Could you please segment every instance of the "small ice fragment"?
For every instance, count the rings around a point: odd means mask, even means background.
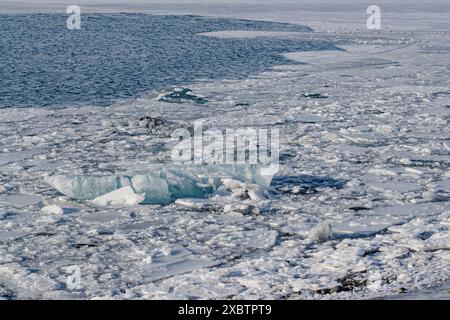
[[[133,128],[139,127],[139,121],[136,119],[128,119],[128,127]]]
[[[377,168],[373,168],[368,170],[368,173],[371,174],[379,176],[395,176],[397,175],[396,172],[395,172],[391,170]]]
[[[56,205],[50,205],[43,207],[41,210],[42,213],[54,215],[61,215],[63,214],[63,210],[60,206]]]
[[[245,215],[256,215],[260,214],[260,211],[258,207],[254,205],[250,204],[234,204],[232,205],[226,205],[224,208],[224,212],[228,213],[229,212],[236,212],[241,213]]]
[[[378,271],[371,271],[373,272],[369,272],[369,275],[367,281],[367,289],[375,291],[381,289],[383,285],[383,281],[382,276]]]
[[[160,248],[160,250],[163,256],[170,256],[172,252],[172,248],[169,246],[164,246]]]
[[[174,103],[184,103],[188,102],[196,104],[203,105],[207,103],[208,102],[204,97],[197,95],[193,94],[191,89],[185,88],[174,88],[170,91],[161,93],[157,98],[158,102],[159,101]]]
[[[213,210],[217,209],[218,206],[219,205],[209,199],[184,198],[180,199],[177,199],[174,204],[195,210],[201,211],[202,210]]]
[[[423,175],[423,171],[417,169],[411,168],[405,168],[405,173],[411,175],[415,176],[419,176]]]
[[[211,267],[218,264],[206,258],[195,255],[191,252],[184,248],[174,247],[173,248],[167,247],[163,247],[158,254],[154,255],[149,259],[150,263],[146,264],[141,274],[146,279],[152,281],[170,277],[176,275],[191,272],[203,268]]]
[[[306,291],[310,291],[321,294],[330,293],[335,293],[339,291],[341,284],[334,280],[324,277],[316,279],[317,278],[303,279],[294,279],[289,281],[293,291],[296,292]]]
[[[145,194],[136,194],[133,189],[129,186],[128,186],[111,192],[96,198],[90,201],[90,203],[96,206],[102,207],[111,206],[130,206],[139,204],[145,200]]]
[[[320,223],[310,230],[309,234],[308,232],[308,237],[309,239],[320,243],[320,242],[324,242],[328,240],[332,237],[333,234],[331,226],[327,221]]]
[[[328,95],[326,94],[323,95],[319,93],[307,93],[302,95],[306,98],[317,99],[323,99],[328,98]]]
[[[223,185],[227,190],[231,191],[233,195],[239,197],[244,198],[248,198],[255,201],[259,201],[268,199],[267,192],[267,188],[258,184],[253,184],[245,183],[231,179],[223,179],[222,181]]]
[[[107,119],[103,119],[102,121],[101,119],[101,126],[104,128],[109,128],[113,126],[113,124],[111,120]]]
[[[266,189],[259,186],[255,187],[255,188],[248,190],[248,195],[251,200],[256,201],[260,201],[268,199],[267,193]]]
[[[235,233],[235,239],[230,239],[230,241],[236,241],[237,244],[243,248],[267,250],[273,247],[276,243],[278,235],[278,232],[273,230],[259,229],[255,230],[252,230],[240,232]]]

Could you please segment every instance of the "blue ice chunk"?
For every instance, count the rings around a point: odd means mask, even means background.
[[[178,165],[156,164],[150,166],[144,171],[134,172],[129,174],[104,176],[82,175],[71,176],[59,175],[47,177],[46,182],[63,194],[75,200],[91,200],[126,186],[130,186],[137,194],[145,194],[144,204],[168,204],[178,199],[187,197],[204,198],[216,191],[222,184],[222,178],[231,178],[244,182],[258,184],[267,187],[270,183],[270,177],[263,176],[259,166],[255,165]]]

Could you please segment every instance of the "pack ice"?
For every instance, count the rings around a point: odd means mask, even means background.
[[[74,200],[91,200],[92,204],[100,206],[115,205],[157,204],[168,204],[178,199],[187,197],[204,198],[218,190],[223,184],[224,179],[229,178],[266,187],[270,185],[272,177],[265,168],[255,165],[170,165],[156,164],[148,167],[146,171],[104,176],[82,175],[57,175],[45,177],[45,181],[58,191]]]

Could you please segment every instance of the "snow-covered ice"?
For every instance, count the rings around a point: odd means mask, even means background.
[[[65,212],[64,211],[60,206],[56,205],[50,205],[43,207],[41,210],[42,213],[56,215],[61,215]]]

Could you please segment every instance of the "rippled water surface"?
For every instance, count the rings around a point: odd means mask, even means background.
[[[185,84],[199,79],[240,78],[263,71],[276,64],[292,63],[279,55],[280,52],[328,49],[332,44],[290,39],[265,38],[249,39],[222,39],[196,35],[203,32],[227,30],[302,31],[309,31],[307,27],[280,23],[192,16],[157,16],[137,14],[82,14],[82,30],[68,30],[66,26],[67,15],[49,14],[31,14],[27,15],[0,15],[0,108],[10,107],[99,105],[108,105],[119,99],[135,97],[142,93],[174,85]]]

